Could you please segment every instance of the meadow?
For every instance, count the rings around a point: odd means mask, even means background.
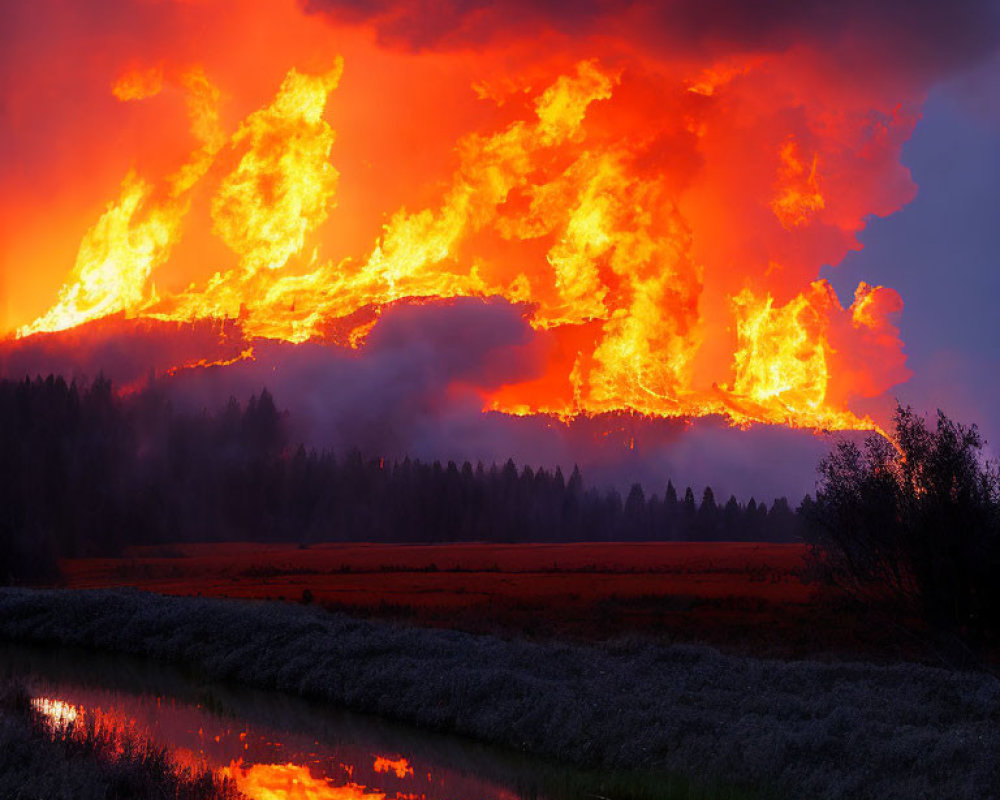
[[[906,625],[852,602],[850,597],[810,580],[804,544],[721,542],[618,542],[522,544],[464,543],[425,545],[334,543],[302,547],[286,544],[216,543],[129,547],[119,558],[64,559],[59,563],[67,588],[84,589],[128,586],[170,595],[223,597],[307,603],[356,616],[482,633],[597,642],[628,635],[711,644],[730,652],[779,657],[867,658],[884,661],[902,657],[933,662],[940,657],[925,629],[915,620]]]

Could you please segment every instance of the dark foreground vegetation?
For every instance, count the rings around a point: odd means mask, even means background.
[[[638,484],[624,498],[616,491],[587,488],[576,468],[567,479],[561,471],[502,465],[424,463],[409,459],[394,463],[353,453],[314,452],[290,441],[287,416],[279,412],[266,389],[242,406],[235,400],[216,412],[186,413],[175,410],[157,383],[133,395],[119,396],[106,379],[80,386],[51,376],[46,379],[0,382],[0,583],[46,581],[55,576],[55,558],[118,554],[125,545],[238,540],[304,542],[320,541],[630,541],[673,540],[790,541],[798,534],[799,519],[783,498],[771,504],[717,502],[709,486],[696,498],[690,486],[680,495],[668,481],[662,493],[647,498]]]
[[[175,410],[160,382],[122,396],[104,378],[82,386],[53,378],[0,382],[0,584],[57,581],[56,559],[119,555],[127,546],[230,541],[289,542],[405,542],[785,541],[805,539],[813,543],[812,573],[849,591],[859,606],[902,620],[917,619],[972,653],[997,652],[1000,641],[1000,480],[995,469],[983,461],[980,434],[939,415],[935,428],[908,409],[897,409],[894,443],[873,435],[863,447],[844,441],[821,464],[816,500],[806,497],[796,512],[781,498],[769,508],[754,501],[717,503],[709,486],[697,502],[690,486],[680,497],[669,480],[663,493],[649,496],[636,484],[624,499],[616,491],[587,488],[577,468],[570,474],[514,465],[396,462],[349,453],[314,452],[290,441],[290,423],[266,390],[243,406],[233,399],[223,409],[194,413]]]
[[[990,798],[1000,783],[1000,681],[988,674],[947,671],[909,664],[889,666],[772,661],[724,655],[711,648],[627,640],[596,646],[530,642],[362,621],[311,607],[158,596],[125,590],[81,591],[0,589],[0,638],[57,643],[146,656],[181,664],[209,678],[282,691],[422,726],[455,733],[590,767],[657,769],[773,791],[777,796],[821,798]]]
[[[133,798],[162,798],[172,800],[236,800],[241,797],[229,781],[217,777],[211,771],[177,767],[165,750],[129,731],[114,730],[102,725],[96,717],[85,715],[56,726],[34,706],[24,688],[13,682],[0,683],[0,798],[45,798],[49,800],[125,800]]]
[[[1000,472],[983,458],[983,441],[975,426],[965,427],[939,412],[934,426],[908,408],[896,408],[894,442],[872,435],[862,447],[843,441],[819,466],[821,481],[815,502],[805,502],[803,511],[814,546],[813,563],[825,579],[847,589],[863,607],[886,607],[900,616],[913,616],[975,651],[996,649],[1000,637]]]

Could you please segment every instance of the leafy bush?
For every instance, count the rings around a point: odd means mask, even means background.
[[[983,459],[984,442],[976,426],[961,426],[939,411],[934,428],[908,407],[896,406],[894,442],[873,434],[862,447],[844,440],[819,464],[820,481],[815,501],[806,508],[807,523],[818,559],[828,576],[868,602],[895,600],[937,628],[978,641],[996,636],[1000,619],[1000,476],[994,466]]]

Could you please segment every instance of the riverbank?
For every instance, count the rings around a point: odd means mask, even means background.
[[[0,589],[0,638],[75,645],[181,663],[212,678],[295,694],[580,765],[620,769],[657,769],[770,790],[785,796],[824,798],[990,798],[1000,785],[1000,681],[990,675],[953,672],[916,665],[825,664],[807,661],[785,662],[722,654],[706,646],[656,645],[636,639],[591,646],[535,642],[366,621],[295,605],[168,597],[127,590],[74,591]]]
[[[233,779],[236,789],[257,800],[320,800],[572,800],[601,797],[617,800],[756,800],[756,796],[727,786],[696,784],[682,776],[645,771],[588,770],[459,737],[353,712],[286,693],[256,689],[229,682],[211,681],[181,666],[147,658],[61,645],[0,642],[0,687],[9,675],[51,719],[82,718],[95,711],[105,730],[127,731],[164,749],[175,763]],[[296,780],[299,793],[286,786],[289,776]]]
[[[109,728],[96,717],[65,716],[61,708],[39,708],[18,683],[0,682],[0,798],[46,798],[50,800],[103,800],[107,798],[160,797],[178,800],[246,800],[236,790],[232,782],[204,769],[183,768],[173,763],[167,751],[130,731]]]

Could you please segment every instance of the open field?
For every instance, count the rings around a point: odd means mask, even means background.
[[[919,635],[866,616],[836,595],[824,594],[803,579],[804,544],[704,543],[466,544],[433,545],[323,544],[304,549],[284,544],[194,544],[133,548],[119,559],[77,559],[60,562],[68,588],[132,586],[165,594],[302,601],[303,597],[331,610],[483,633],[515,633],[544,638],[551,636],[593,640],[636,634],[710,643],[727,648],[780,657],[852,653],[923,658]]]

